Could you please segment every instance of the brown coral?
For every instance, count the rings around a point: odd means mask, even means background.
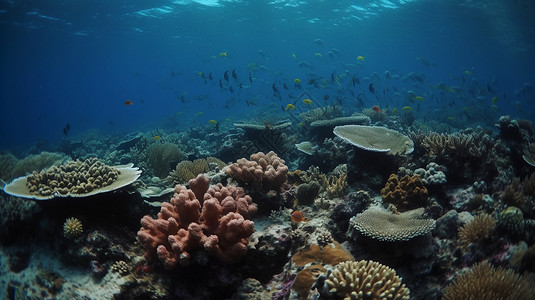
[[[470,243],[477,243],[489,237],[491,233],[496,227],[496,223],[493,217],[486,214],[482,214],[477,216],[470,222],[465,225],[459,229],[458,233],[460,245],[464,250]]]
[[[309,263],[320,263],[332,265],[335,265],[341,262],[350,260],[354,260],[353,256],[348,252],[337,242],[333,241],[334,242],[323,247],[316,244],[311,244],[308,249],[295,253],[292,257],[292,262],[299,266],[303,266]]]
[[[330,293],[335,294],[344,299],[409,299],[410,295],[410,291],[401,281],[402,279],[397,275],[395,271],[389,267],[373,261],[362,260],[357,262],[353,261],[344,262],[337,265],[325,282]]]
[[[443,300],[472,299],[502,299],[506,300],[521,299],[535,299],[535,289],[533,283],[526,277],[518,275],[513,270],[500,267],[496,268],[485,262],[477,264],[468,271],[458,276],[446,289],[442,298]]]
[[[374,239],[391,242],[400,241],[406,241],[417,236],[423,235],[435,228],[436,222],[432,219],[418,219],[425,210],[422,208],[409,211],[399,214],[395,214],[377,207],[371,207],[362,213],[355,216],[350,220],[350,225],[365,235]]]
[[[381,191],[383,201],[394,204],[399,211],[404,211],[424,206],[428,196],[428,192],[422,181],[418,175],[411,176],[407,175],[399,179],[397,175],[391,174],[385,186]]]

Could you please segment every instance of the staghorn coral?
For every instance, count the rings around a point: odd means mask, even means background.
[[[353,125],[335,126],[333,133],[347,142],[355,146],[368,151],[379,152],[385,152],[388,154],[410,154],[414,149],[414,143],[410,138],[398,132],[385,127],[375,126]]]
[[[327,192],[328,197],[332,198],[333,197],[342,197],[348,185],[347,182],[347,173],[341,173],[338,175],[334,174],[330,176],[326,176],[325,174],[320,174],[321,181],[323,185],[323,187]]]
[[[147,149],[148,157],[149,164],[153,171],[155,175],[161,178],[168,176],[171,170],[170,163],[178,163],[186,157],[184,155],[177,145],[167,142],[163,143],[154,143],[150,145]]]
[[[412,176],[406,175],[400,179],[395,174],[391,174],[385,186],[381,191],[381,195],[384,202],[394,204],[399,211],[404,211],[424,206],[427,200],[428,192],[422,181],[418,175],[414,175]]]
[[[389,211],[383,209],[379,207],[371,207],[362,213],[356,215],[350,219],[350,225],[355,229],[367,236],[380,241],[394,242],[399,241],[406,241],[418,236],[423,235],[431,231],[435,226],[435,220],[429,219],[419,219],[425,209],[421,208],[398,214],[393,214]]]
[[[244,158],[240,159],[226,168],[226,172],[239,181],[247,184],[258,185],[262,186],[265,190],[276,189],[280,188],[281,185],[287,181],[288,168],[285,164],[284,160],[278,157],[276,153],[272,151],[266,154],[259,152],[250,156],[251,161]]]
[[[467,249],[468,245],[474,243],[478,243],[485,239],[487,239],[494,230],[496,226],[495,220],[492,216],[485,214],[481,214],[476,216],[473,220],[458,229],[459,242],[462,249]]]
[[[80,236],[83,232],[83,226],[80,220],[76,218],[68,218],[65,222],[63,226],[64,236],[67,238],[74,238]]]
[[[487,262],[483,262],[475,265],[468,271],[456,277],[453,282],[446,287],[442,300],[473,299],[502,299],[506,300],[521,299],[535,299],[535,289],[532,281],[528,277],[520,276],[510,269],[500,268],[502,267],[495,268]]]
[[[328,290],[331,294],[335,294],[339,297],[345,299],[409,299],[410,295],[409,289],[402,283],[402,279],[398,276],[395,271],[389,267],[373,261],[360,260],[362,261],[350,261],[339,263],[325,281]]]
[[[199,174],[197,178],[189,181],[190,190],[180,185],[175,186],[175,194],[169,202],[164,202],[156,220],[147,214],[141,220],[142,227],[137,234],[138,239],[145,249],[145,258],[149,261],[161,260],[166,269],[172,269],[179,265],[185,266],[191,263],[191,252],[203,248],[209,253],[226,263],[232,263],[245,255],[247,251],[247,240],[254,230],[254,223],[247,219],[256,209],[256,205],[252,203],[252,199],[241,188],[230,186],[225,187],[220,184],[209,188],[209,179]]]

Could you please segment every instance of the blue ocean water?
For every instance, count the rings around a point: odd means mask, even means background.
[[[181,131],[197,126],[210,126],[209,120],[276,122],[288,118],[287,104],[295,104],[300,109],[306,109],[300,99],[306,97],[313,100],[314,106],[341,105],[347,115],[375,105],[400,109],[406,106],[413,108],[415,117],[423,123],[431,119],[447,122],[456,129],[480,125],[491,126],[502,114],[534,121],[535,75],[535,22],[532,18],[535,8],[532,1],[410,1],[406,0],[356,1],[219,1],[215,0],[141,1],[12,1],[0,1],[0,112],[0,150],[21,150],[41,141],[54,146],[66,138],[81,136],[92,130],[107,135],[159,129]],[[413,101],[406,96],[409,90],[422,97],[425,101]],[[67,123],[71,128],[67,136],[62,132]],[[302,81],[300,88],[293,83],[296,77]],[[375,93],[371,93],[369,83],[374,85]],[[128,99],[134,104],[124,105]]]

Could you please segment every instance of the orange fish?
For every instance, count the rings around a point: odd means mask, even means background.
[[[268,128],[272,128],[272,126],[266,121],[264,121],[266,127]]]
[[[291,215],[292,221],[297,222],[295,223],[303,222],[307,222],[308,220],[308,219],[304,217],[303,213],[297,210],[295,211],[293,211]]]
[[[380,110],[379,106],[375,105],[371,108],[374,110],[372,111],[381,112],[381,108]]]
[[[127,99],[124,103],[124,105],[131,105],[134,103],[132,101],[128,100]]]

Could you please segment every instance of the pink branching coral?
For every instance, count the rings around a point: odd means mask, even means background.
[[[243,158],[237,160],[237,162],[232,164],[226,169],[229,174],[237,180],[244,183],[255,185],[260,185],[267,190],[278,188],[287,181],[288,168],[285,164],[284,160],[278,157],[276,153],[271,151],[265,155],[262,151],[251,155],[250,160]]]
[[[199,174],[197,178],[189,181],[190,190],[180,185],[175,186],[175,193],[170,202],[164,202],[156,219],[148,215],[144,216],[141,220],[141,228],[137,234],[138,239],[145,249],[145,258],[149,261],[161,260],[166,269],[172,269],[178,265],[184,266],[189,264],[192,251],[203,248],[209,253],[217,257],[223,262],[232,263],[245,255],[247,251],[247,239],[254,231],[254,223],[248,219],[257,209],[250,196],[246,195],[242,188],[231,186],[224,187],[220,184],[209,188],[209,179]]]

